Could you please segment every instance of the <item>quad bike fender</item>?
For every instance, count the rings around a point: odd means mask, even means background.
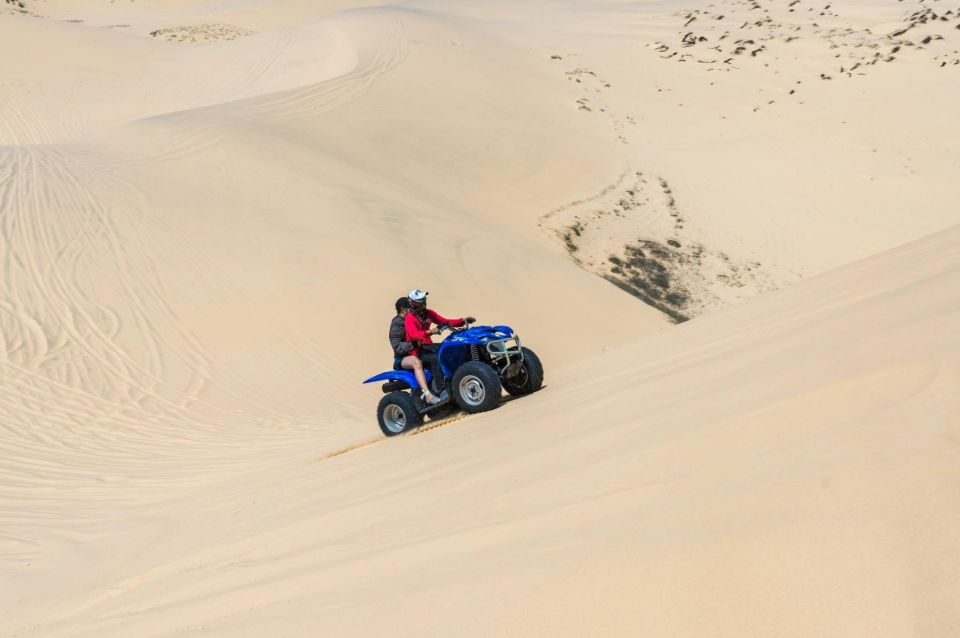
[[[407,385],[410,388],[418,388],[419,385],[413,372],[406,370],[391,370],[371,377],[363,382],[365,384],[379,382],[400,382]],[[431,375],[429,370],[424,370],[428,384],[431,378]]]

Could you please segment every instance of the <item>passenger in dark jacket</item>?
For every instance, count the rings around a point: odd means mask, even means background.
[[[395,359],[394,364],[394,368],[399,370],[401,361],[404,357],[413,353],[414,345],[406,339],[405,317],[410,309],[410,303],[408,298],[404,297],[397,300],[395,306],[397,313],[391,322],[389,332],[389,340]]]
[[[402,297],[395,302],[396,315],[391,322],[389,332],[389,340],[394,356],[394,369],[405,369],[412,370],[423,393],[424,400],[431,404],[439,403],[441,399],[437,397],[431,392],[427,383],[421,359],[415,353],[415,345],[406,339],[406,315],[410,312],[411,306],[410,300],[406,297]]]

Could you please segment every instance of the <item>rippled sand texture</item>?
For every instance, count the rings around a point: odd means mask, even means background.
[[[949,636],[960,626],[960,332],[960,209],[954,203],[960,133],[960,4],[866,0],[835,6],[793,0],[701,3],[241,0],[25,0],[0,7],[0,636],[345,635]],[[374,414],[380,391],[359,382],[390,365],[385,335],[395,298],[413,286],[428,289],[438,312],[511,325],[546,363],[545,390],[480,416],[456,416],[395,439],[381,438]]]

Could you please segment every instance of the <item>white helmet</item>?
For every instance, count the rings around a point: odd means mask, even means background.
[[[408,299],[415,304],[425,304],[428,292],[417,289],[412,289],[408,294]]]

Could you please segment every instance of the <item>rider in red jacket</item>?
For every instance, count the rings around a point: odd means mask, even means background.
[[[472,317],[448,319],[426,307],[427,292],[415,289],[408,294],[411,306],[411,312],[407,313],[405,318],[406,340],[412,343],[414,349],[412,354],[420,358],[425,365],[433,365],[434,373],[437,374],[436,353],[432,348],[431,336],[439,332],[436,324],[441,325],[445,324],[455,327],[462,326],[466,323],[472,323],[476,320]]]
[[[431,336],[439,332],[437,326],[432,324],[442,325],[447,324],[453,327],[458,327],[466,324],[466,318],[448,319],[441,316],[433,310],[422,307],[419,313],[417,308],[414,304],[413,311],[407,314],[405,318],[405,324],[407,341],[412,342],[414,346],[413,354],[418,356],[423,345],[432,343]]]

